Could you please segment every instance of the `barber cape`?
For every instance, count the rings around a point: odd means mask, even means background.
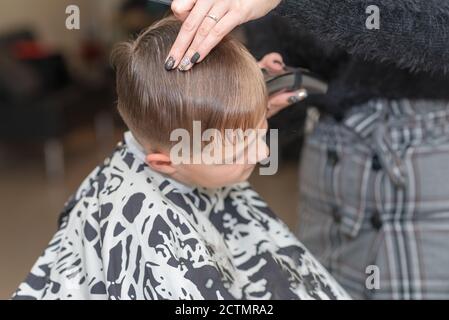
[[[37,260],[30,273],[14,294],[13,299],[330,299],[349,298],[344,291],[276,216],[247,182],[217,189],[190,188],[153,171],[146,164],[144,151],[128,131],[125,135],[125,143],[120,143],[110,158],[92,172],[66,204],[59,221],[59,228],[41,257]]]

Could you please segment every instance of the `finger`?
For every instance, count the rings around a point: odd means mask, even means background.
[[[194,51],[190,49],[188,49],[184,56],[181,60],[178,67],[178,70],[182,71],[186,71],[190,70],[192,66],[193,66],[192,61],[194,61],[194,64],[198,59],[198,54]]]
[[[196,32],[199,26],[210,9],[212,5],[210,1],[198,1],[193,8],[188,16],[185,20],[182,25],[179,33],[171,49],[165,62],[165,67],[167,70],[171,70],[177,67],[184,56],[193,39]]]
[[[272,61],[282,65],[283,63],[283,59],[281,54],[276,52],[272,52],[264,56],[263,60],[266,60],[270,62]]]
[[[294,104],[304,100],[307,96],[307,90],[301,89],[295,92],[287,92],[278,94],[271,97],[270,96],[268,110],[267,114],[268,118],[276,114],[282,110]]]
[[[259,65],[273,73],[277,73],[283,71],[285,67],[282,56],[278,53],[270,53],[263,57],[261,61],[260,60]]]
[[[276,95],[269,99],[270,103],[270,104],[279,107],[285,107],[298,102],[302,101],[307,98],[307,91],[304,89],[300,89],[294,92],[287,92]]]
[[[188,50],[187,56],[191,57],[190,64],[185,70],[190,69],[194,64],[198,62],[201,57],[199,53],[198,54],[198,49],[203,41],[204,41],[214,27],[217,25],[221,18],[225,16],[229,9],[229,2],[222,1],[213,7],[206,16],[198,29],[193,41]]]
[[[228,12],[212,29],[204,40],[199,46],[197,51],[200,56],[198,62],[201,62],[218,43],[228,34],[236,27],[240,24],[240,18],[238,14],[233,12]]]
[[[274,72],[281,72],[284,70],[285,66],[281,59],[270,59],[272,60],[268,60],[265,67]]]
[[[177,18],[182,21],[184,21],[188,16],[190,12],[194,6],[196,2],[196,0],[174,0],[171,5],[171,9],[176,18]]]
[[[298,89],[300,90],[295,91],[295,93],[288,98],[287,99],[287,100],[290,105],[302,101],[308,97],[308,93],[307,90],[303,89]]]
[[[268,71],[269,74],[276,75],[281,74],[285,71],[284,66],[274,63],[275,62],[268,63],[264,62],[266,63],[259,63],[259,66],[264,69]]]

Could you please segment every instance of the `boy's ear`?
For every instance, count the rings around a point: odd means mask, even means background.
[[[154,170],[167,175],[172,175],[176,172],[176,168],[173,166],[169,156],[162,153],[151,153],[146,156],[146,158],[147,164]]]

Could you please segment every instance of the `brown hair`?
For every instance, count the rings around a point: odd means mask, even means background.
[[[183,128],[191,132],[193,121],[201,121],[202,130],[213,128],[222,130],[227,129],[244,129],[255,128],[265,114],[267,103],[267,94],[262,74],[254,59],[242,44],[228,35],[202,62],[186,72],[176,70],[166,71],[163,64],[182,24],[171,16],[162,20],[147,29],[134,40],[117,45],[112,54],[112,63],[117,73],[118,109],[126,124],[138,139],[150,143],[155,148],[171,146],[170,134],[174,129]]]

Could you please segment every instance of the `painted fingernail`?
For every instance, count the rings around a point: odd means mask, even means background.
[[[190,63],[190,58],[186,56],[186,57],[183,58],[178,68],[178,69],[182,71],[187,70],[187,69],[191,62]]]
[[[200,56],[200,55],[197,51],[192,57],[190,61],[192,63],[190,64],[194,64],[199,60]]]
[[[300,89],[295,96],[292,96],[288,98],[288,102],[291,104],[293,104],[301,101],[307,98],[308,94],[306,90],[304,89]]]
[[[299,100],[303,100],[307,98],[308,96],[308,91],[304,89],[300,89],[297,93],[297,96],[301,99]]]
[[[293,104],[299,102],[301,99],[297,96],[292,96],[288,98],[288,102],[289,104]]]
[[[174,58],[170,56],[166,61],[165,64],[165,69],[168,71],[172,70],[174,66],[175,62]]]

